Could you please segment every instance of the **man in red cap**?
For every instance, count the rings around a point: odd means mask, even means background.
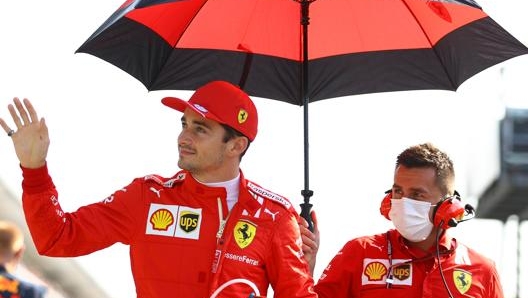
[[[46,156],[49,145],[48,131],[44,119],[39,119],[30,101],[16,99],[8,108],[16,126],[15,132],[0,118],[0,124],[12,139],[23,172],[23,206],[27,222],[39,253],[46,256],[67,257],[83,255],[108,247],[117,242],[128,244],[137,296],[143,298],[168,297],[199,298],[216,297],[242,298],[265,296],[270,284],[273,288],[274,296],[283,298],[316,297],[307,264],[303,259],[297,214],[289,200],[262,187],[244,177],[239,167],[242,157],[257,134],[258,118],[256,109],[250,98],[239,88],[223,81],[213,81],[198,89],[188,101],[170,97],[161,99],[164,104],[183,113],[181,119],[182,129],[178,139],[179,160],[178,165],[181,170],[169,178],[151,175],[134,179],[131,183],[100,202],[89,205],[69,213],[62,210],[59,204],[57,191],[47,170]]]

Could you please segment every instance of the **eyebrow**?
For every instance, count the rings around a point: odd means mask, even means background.
[[[408,189],[412,192],[424,193],[428,193],[424,188],[418,187],[415,187]],[[392,188],[395,189],[399,189],[399,190],[403,189],[402,187],[396,184],[393,184]]]
[[[206,127],[206,128],[211,129],[211,125],[210,125],[204,120],[194,120],[190,122],[194,125],[196,125]],[[182,115],[181,120],[183,122],[188,122],[184,115],[183,117]]]

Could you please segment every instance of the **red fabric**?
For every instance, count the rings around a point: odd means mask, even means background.
[[[409,248],[405,245],[401,236],[396,230],[391,230],[392,264],[410,260],[416,260],[407,265],[393,267],[394,281],[392,288],[387,288],[386,282],[389,260],[386,234],[381,234],[357,238],[349,241],[333,259],[325,269],[315,287],[319,297],[326,298],[378,297],[433,298],[442,298],[449,297],[442,280],[433,248],[430,252],[424,252],[418,249]],[[453,297],[503,298],[503,293],[498,274],[492,261],[453,239],[443,235],[441,240],[440,251],[453,251],[441,255],[441,264],[446,282]],[[459,284],[462,290],[458,290],[455,281]],[[464,284],[469,287],[463,288]]]
[[[275,297],[283,298],[302,297],[316,297],[313,291],[313,281],[309,275],[307,265],[302,257],[296,213],[288,200],[264,190],[257,185],[241,177],[239,201],[231,211],[218,247],[216,236],[219,229],[220,216],[227,217],[226,194],[224,188],[209,188],[194,180],[188,172],[181,171],[171,179],[154,176],[139,178],[101,202],[82,207],[71,213],[63,212],[57,199],[58,194],[47,172],[47,167],[34,170],[23,169],[23,207],[33,240],[40,254],[57,257],[71,257],[88,254],[118,242],[130,245],[131,264],[138,298],[165,297],[198,298],[209,297],[214,290],[231,279],[242,278],[255,283],[261,295],[265,295],[269,284],[274,288]],[[239,283],[226,288],[217,297],[248,297],[252,291],[248,285]],[[221,250],[217,273],[211,273],[216,249]]]
[[[143,24],[150,28],[175,48],[212,49],[239,51],[275,56],[302,62],[302,50],[301,11],[299,2],[284,0],[249,1],[215,0],[193,0],[191,1],[176,1],[134,10],[127,14],[128,18]],[[308,34],[309,47],[308,51],[310,60],[336,55],[388,50],[429,48],[437,43],[442,37],[471,22],[487,16],[483,11],[470,6],[446,2],[435,2],[420,0],[408,0],[396,1],[329,0],[325,1],[313,1],[309,7],[310,19]]]

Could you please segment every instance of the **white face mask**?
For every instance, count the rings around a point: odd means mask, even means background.
[[[429,213],[432,206],[430,202],[419,201],[404,197],[400,199],[391,199],[391,208],[389,212],[389,216],[395,227],[403,237],[412,242],[417,242],[425,240],[430,234],[433,228],[433,224],[430,220]]]

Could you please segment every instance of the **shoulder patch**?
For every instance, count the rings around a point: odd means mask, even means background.
[[[154,174],[150,175],[144,176],[144,180],[148,182],[153,182],[159,185],[170,188],[176,183],[181,182],[185,180],[186,174],[182,172],[181,172],[179,173],[178,173],[173,177],[169,179]]]
[[[255,184],[250,181],[247,181],[247,186],[249,190],[258,195],[278,203],[282,205],[287,209],[293,208],[292,207],[291,203],[289,200],[282,196],[272,192],[259,186]]]
[[[180,172],[175,175],[175,176],[164,183],[164,186],[170,188],[174,186],[174,184],[184,181],[186,177],[186,173],[182,172]]]
[[[152,174],[153,175],[148,175],[144,176],[144,181],[148,181],[147,182],[151,181],[161,185],[163,184],[163,180],[164,180],[161,176]]]

